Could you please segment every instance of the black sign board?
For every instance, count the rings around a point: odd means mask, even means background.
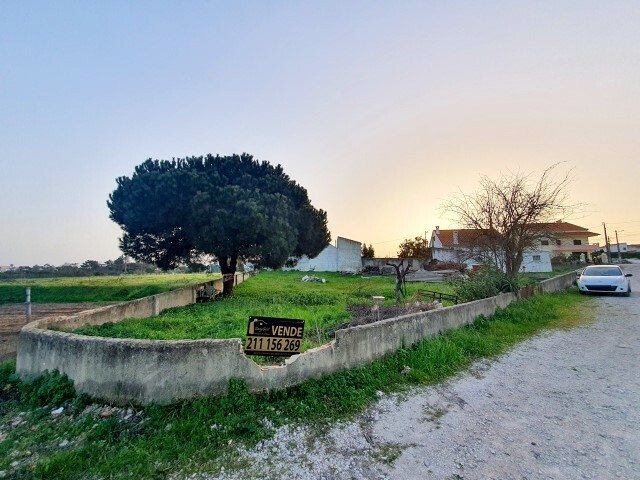
[[[300,352],[304,330],[304,320],[251,316],[249,320],[244,350],[245,354],[258,355],[281,356],[291,356]]]

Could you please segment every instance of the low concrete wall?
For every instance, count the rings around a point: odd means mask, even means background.
[[[45,329],[49,327],[72,328],[88,323],[95,325],[109,321],[118,321],[117,316],[148,316],[145,312],[161,310],[160,304],[174,306],[195,296],[192,289],[171,292],[170,300],[149,298],[64,318],[49,318],[30,323],[21,330],[18,352],[17,372],[24,377],[31,377],[48,370],[57,369],[72,378],[78,391],[116,403],[134,402],[138,404],[159,403],[164,404],[203,395],[224,394],[230,378],[244,378],[253,392],[284,388],[312,378],[362,365],[445,331],[471,323],[480,315],[491,315],[499,308],[504,308],[517,298],[515,294],[507,294],[442,309],[408,315],[338,331],[333,342],[288,359],[284,366],[261,367],[243,354],[240,339],[175,341],[132,340],[92,337]],[[568,282],[551,278],[541,288],[544,292],[563,290]]]
[[[538,291],[541,293],[551,293],[556,292],[563,291],[569,288],[574,282],[576,278],[576,271],[572,271],[572,272],[548,279],[540,282]]]
[[[35,321],[29,324],[39,328],[54,328],[64,330],[72,330],[85,325],[99,325],[110,322],[114,323],[127,318],[145,318],[155,316],[169,308],[179,307],[195,303],[195,286],[183,289],[177,290],[100,308],[86,311],[71,316],[55,317],[53,323],[51,317]],[[213,281],[222,284],[221,280]]]

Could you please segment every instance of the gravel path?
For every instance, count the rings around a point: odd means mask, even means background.
[[[548,332],[522,344],[499,360],[480,362],[470,372],[438,386],[416,390],[403,397],[384,398],[355,421],[335,425],[329,432],[319,432],[312,429],[280,428],[273,439],[248,452],[241,452],[249,465],[246,469],[213,476],[201,474],[189,478],[255,479],[436,479],[440,480],[507,479],[640,479],[640,293],[640,265],[631,265],[624,269],[634,274],[631,298],[597,296],[592,301],[594,322],[572,330]]]

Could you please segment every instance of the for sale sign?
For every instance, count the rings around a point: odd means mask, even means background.
[[[245,354],[258,355],[281,356],[291,356],[300,352],[304,330],[304,320],[276,318],[270,317],[257,317],[251,316],[249,320],[245,345],[244,350]]]

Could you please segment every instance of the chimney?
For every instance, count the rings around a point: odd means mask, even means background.
[[[454,231],[453,234],[453,243],[454,245],[458,245],[459,243],[459,236],[457,231]]]
[[[440,234],[440,231],[439,226],[436,226],[435,229],[435,234],[438,235]]]

